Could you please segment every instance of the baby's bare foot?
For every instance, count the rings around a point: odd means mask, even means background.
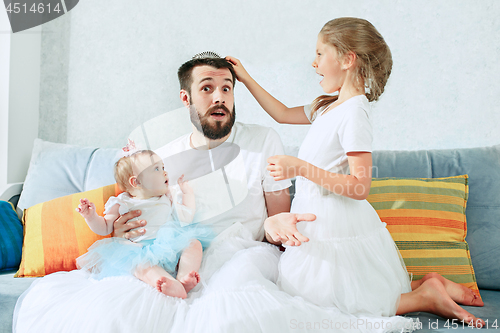
[[[187,293],[184,287],[179,281],[171,279],[169,279],[166,277],[160,277],[156,283],[156,287],[158,291],[168,296],[178,297],[183,299],[187,297]]]
[[[191,271],[191,272],[187,274],[183,277],[179,279],[179,282],[184,286],[185,290],[186,293],[193,289],[199,282],[200,281],[200,277],[197,271]]]

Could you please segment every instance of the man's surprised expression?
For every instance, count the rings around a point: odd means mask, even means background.
[[[233,81],[231,73],[227,68],[217,69],[210,66],[200,66],[193,68],[192,75],[191,96],[181,90],[181,98],[186,106],[190,106],[191,116],[191,120],[197,129],[201,132],[208,138],[214,140],[222,138],[229,134],[234,123],[234,104]]]

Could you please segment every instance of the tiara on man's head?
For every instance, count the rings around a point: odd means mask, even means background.
[[[220,55],[212,51],[206,51],[199,53],[193,56],[192,58],[193,60],[196,59],[215,58],[222,58]]]

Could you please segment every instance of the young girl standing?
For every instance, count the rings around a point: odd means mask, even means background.
[[[383,92],[392,68],[391,52],[380,33],[366,20],[354,18],[340,18],[328,22],[319,33],[316,49],[316,57],[312,64],[318,74],[323,77],[320,84],[327,95],[320,96],[309,106],[288,108],[269,94],[252,79],[238,60],[232,57],[226,57],[233,64],[239,80],[243,82],[264,109],[279,123],[298,124],[312,124],[296,158],[291,156],[275,156],[268,159],[268,169],[275,180],[296,177],[296,193],[292,205],[291,213],[315,213],[316,222],[297,224],[298,232],[311,240],[299,246],[288,246],[280,259],[278,283],[284,291],[304,298],[320,306],[334,306],[345,312],[357,315],[386,316],[413,311],[430,311],[444,316],[476,322],[476,318],[458,306],[453,300],[463,299],[464,294],[470,295],[458,285],[436,275],[430,275],[420,281],[411,282],[394,241],[372,206],[365,200],[370,191],[372,172],[372,127],[370,102],[376,101]],[[289,245],[300,245],[300,236],[278,234],[270,236]],[[471,299],[465,302],[469,305],[479,305],[470,290]],[[409,293],[421,286],[419,293]],[[437,291],[429,299],[429,291]]]

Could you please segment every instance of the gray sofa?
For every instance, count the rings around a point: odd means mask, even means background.
[[[419,151],[376,151],[373,155],[374,167],[374,177],[435,178],[469,174],[469,198],[466,211],[468,232],[466,240],[469,245],[472,262],[480,292],[484,302],[484,307],[464,307],[471,313],[488,321],[489,329],[496,330],[500,320],[500,158],[500,145],[494,147]],[[33,153],[29,171],[25,183],[19,206],[23,209],[59,196],[83,191],[113,183],[112,166],[118,150],[85,148],[45,142],[37,139]],[[15,271],[0,272],[0,332],[12,332],[12,315],[17,298],[28,288],[34,278],[13,278]],[[420,319],[423,331],[446,331],[453,328],[468,330],[472,329],[459,323],[453,324],[440,317],[425,313],[413,313],[408,315]],[[4,201],[6,195],[0,193]]]
[[[491,327],[492,322],[496,326],[500,321],[500,172],[500,145],[490,147],[459,149],[408,151],[376,151],[373,155],[373,163],[376,168],[376,177],[436,178],[468,174],[469,178],[469,197],[466,210],[467,226],[467,235],[466,240],[470,248],[471,258],[478,286],[484,303],[484,307],[463,307],[474,315],[488,321],[491,329],[497,330],[497,327]],[[409,316],[419,318],[423,325],[422,331],[436,331],[436,322],[438,326],[437,331],[446,331],[450,329],[473,329],[461,325],[453,326],[448,322],[449,328],[445,327],[446,321],[439,317],[425,313],[416,313]]]

